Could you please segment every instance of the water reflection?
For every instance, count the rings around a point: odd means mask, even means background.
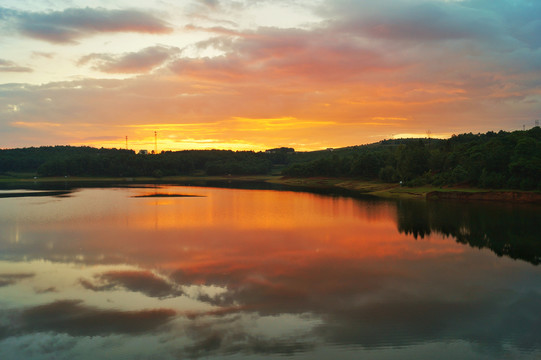
[[[195,197],[144,198],[149,189],[133,188],[85,189],[64,198],[5,198],[0,203],[0,342],[3,359],[86,358],[199,358],[231,356],[237,358],[291,356],[297,358],[357,358],[364,355],[373,358],[537,358],[541,353],[541,341],[536,334],[541,326],[541,297],[540,268],[530,264],[538,253],[530,254],[534,221],[540,213],[535,209],[513,209],[452,204],[367,201],[302,193],[185,187],[161,189],[170,194],[199,195]],[[499,232],[507,234],[507,256],[502,257],[461,244],[486,239],[481,248],[498,249]],[[510,256],[531,262],[513,261]]]
[[[541,246],[540,235],[541,213],[538,206],[524,205],[510,205],[497,203],[488,205],[476,203],[448,202],[421,202],[403,201],[398,203],[397,209],[398,215],[398,230],[407,234],[412,234],[415,238],[428,236],[433,232],[454,238],[458,242],[478,248],[488,248],[498,255],[524,260],[536,265],[541,262]]]

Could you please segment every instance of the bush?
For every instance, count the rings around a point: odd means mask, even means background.
[[[457,165],[453,170],[451,174],[451,182],[454,184],[462,183],[468,180],[468,173],[461,165]]]

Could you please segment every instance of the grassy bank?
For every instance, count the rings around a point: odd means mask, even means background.
[[[424,199],[427,193],[440,189],[433,187],[417,187],[413,188],[407,187],[402,187],[398,184],[390,184],[378,182],[353,179],[325,178],[278,178],[269,180],[271,182],[290,186],[294,186],[320,188],[331,188],[333,187],[347,189],[358,193],[363,194],[387,198],[415,198]]]
[[[353,179],[323,178],[287,178],[283,178],[271,179],[270,182],[292,186],[297,186],[311,188],[331,188],[333,187],[347,189],[362,194],[386,198],[427,199],[427,194],[431,194],[433,199],[466,199],[475,200],[524,202],[541,203],[541,192],[537,191],[524,191],[500,189],[495,190],[489,189],[470,188],[460,187],[437,187],[428,185],[419,187],[406,187],[399,184],[393,184]],[[432,196],[436,193],[440,194],[440,196]],[[510,194],[515,194],[520,196],[510,196]]]
[[[422,199],[447,200],[484,201],[495,201],[517,203],[530,203],[541,204],[541,192],[537,191],[527,191],[503,189],[485,189],[461,187],[438,187],[429,185],[416,187],[401,186],[400,184],[390,184],[372,181],[368,181],[353,179],[323,178],[285,178],[272,179],[268,181],[291,186],[300,186],[310,188],[331,188],[333,187],[347,189],[362,194],[375,196],[383,198],[406,199]]]
[[[396,183],[386,183],[347,178],[325,178],[321,177],[311,178],[293,178],[276,175],[219,176],[173,176],[156,178],[152,177],[47,177],[41,178],[35,177],[31,174],[11,174],[0,177],[0,183],[56,183],[60,182],[81,183],[139,183],[181,183],[197,181],[202,182],[224,181],[231,182],[263,182],[307,189],[330,189],[334,188],[350,190],[356,193],[384,198],[409,199],[426,199],[428,194],[436,192],[440,193],[476,194],[475,199],[483,201],[483,194],[491,194],[489,200],[497,200],[499,193],[502,201],[508,201],[509,196],[503,196],[510,193],[529,194],[535,198],[535,202],[541,202],[541,193],[537,191],[498,190],[458,187],[438,187],[432,186],[406,187]]]

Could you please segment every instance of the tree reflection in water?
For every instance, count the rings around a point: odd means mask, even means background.
[[[537,265],[541,262],[541,218],[539,207],[527,205],[512,205],[496,203],[468,203],[447,201],[443,202],[433,201],[397,201],[397,225],[400,232],[413,235],[417,239],[436,233],[455,238],[457,242],[481,249],[488,248],[499,256],[507,256],[513,259],[519,259]]]
[[[0,202],[0,337],[1,359],[104,358],[277,358],[417,358],[478,359],[511,358],[538,359],[541,352],[541,292],[539,260],[536,226],[540,209],[518,206],[452,203],[371,200],[295,192],[164,186],[160,193],[204,195],[200,197],[137,198],[156,190],[145,188],[81,189],[66,197],[10,197]],[[498,258],[489,249],[505,257]]]

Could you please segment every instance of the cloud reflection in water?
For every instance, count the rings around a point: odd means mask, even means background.
[[[67,346],[51,345],[52,355],[79,352],[85,346],[116,349],[122,353],[156,355],[165,358],[235,355],[240,358],[253,354],[323,357],[344,355],[345,348],[357,355],[383,356],[393,349],[396,355],[417,349],[436,354],[445,346],[447,354],[467,358],[499,357],[516,354],[533,360],[540,352],[541,344],[535,333],[541,326],[541,287],[538,267],[526,262],[497,257],[490,250],[480,251],[453,241],[452,222],[413,224],[407,220],[445,219],[445,212],[475,215],[456,223],[474,230],[474,220],[483,210],[465,212],[455,207],[422,209],[402,203],[365,201],[300,193],[202,188],[181,188],[172,190],[205,195],[202,199],[180,198],[165,202],[132,198],[139,189],[88,189],[54,203],[36,203],[31,199],[8,199],[27,211],[23,215],[9,214],[3,205],[1,224],[6,230],[18,225],[20,241],[13,242],[7,230],[0,240],[1,259],[0,264],[0,301],[4,309],[0,314],[1,345],[16,355],[16,343],[32,337],[59,337]],[[429,229],[422,238],[410,235],[419,228]],[[24,353],[29,358],[40,358],[39,352]],[[58,216],[43,220],[47,210]],[[504,208],[498,218],[511,218]],[[418,211],[431,216],[409,216]],[[487,232],[491,223],[480,222]],[[448,229],[441,235],[439,228]]]

